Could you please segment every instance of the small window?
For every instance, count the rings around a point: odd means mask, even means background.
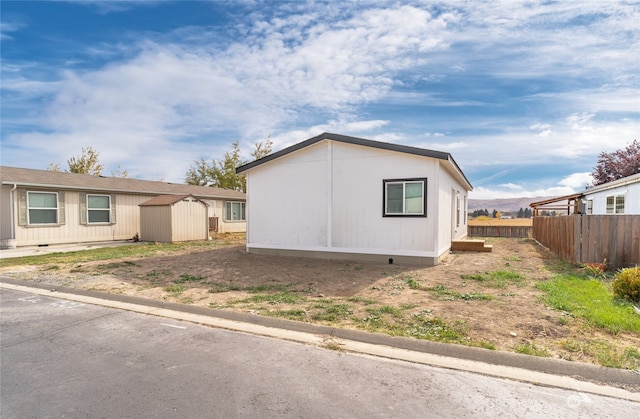
[[[426,178],[421,178],[417,179],[384,180],[383,185],[384,201],[383,216],[426,216]]]
[[[245,202],[225,202],[225,221],[246,221],[245,214]]]
[[[464,202],[463,209],[464,213],[463,218],[463,224],[465,225],[467,224],[468,212],[468,202],[467,200],[468,198],[465,194],[464,198]]]
[[[625,195],[620,195],[618,196],[608,196],[606,199],[606,214],[623,214],[625,205]]]
[[[110,199],[110,195],[97,195],[87,194],[87,220],[89,224],[98,223],[110,223],[111,204]]]
[[[593,200],[591,199],[586,201],[586,214],[593,214]]]
[[[28,192],[28,224],[58,224],[58,197],[56,192]]]
[[[456,194],[456,227],[459,227],[461,222],[461,201],[459,195],[460,194]]]
[[[624,214],[625,203],[625,199],[624,195],[619,195],[621,196],[616,196],[615,201],[615,213],[618,214]]]

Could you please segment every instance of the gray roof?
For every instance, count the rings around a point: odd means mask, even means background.
[[[433,158],[447,161],[451,164],[452,168],[468,186],[472,190],[471,184],[453,158],[450,153],[409,146],[394,144],[330,133],[324,133],[317,136],[291,146],[262,158],[238,167],[235,173],[241,173],[250,169],[314,144],[324,140],[328,140],[376,148],[415,155]]]
[[[79,190],[151,195],[190,195],[203,199],[222,199],[245,200],[246,194],[238,191],[212,187],[201,186],[126,178],[97,176],[45,170],[40,170],[0,166],[0,180],[2,185],[12,185],[45,188],[53,188],[69,190]]]

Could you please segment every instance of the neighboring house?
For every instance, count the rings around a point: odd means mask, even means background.
[[[190,196],[206,205],[210,232],[243,232],[247,229],[244,217],[245,193],[218,188],[124,178],[108,177],[0,166],[0,244],[5,247],[74,243],[130,239],[139,234],[141,240],[148,240],[141,232],[142,211],[140,205],[160,195]],[[201,239],[208,238],[204,233]]]
[[[640,173],[603,184],[595,186],[584,191],[581,198],[584,208],[584,214],[640,214]]]
[[[247,175],[247,251],[253,253],[287,255],[342,259],[364,259],[388,263],[404,262],[434,265],[450,250],[452,241],[467,236],[467,196],[472,186],[449,153],[380,142],[329,133],[325,133],[239,167],[236,172]]]
[[[618,214],[640,215],[640,173],[589,188],[581,192],[531,203],[535,217],[542,211],[559,211],[568,214],[580,214],[595,215]],[[561,203],[566,200],[566,204]]]

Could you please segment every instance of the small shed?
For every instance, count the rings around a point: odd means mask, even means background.
[[[208,240],[208,205],[192,195],[161,195],[140,204],[140,239],[144,241],[169,242]]]

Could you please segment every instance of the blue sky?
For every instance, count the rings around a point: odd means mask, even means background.
[[[475,187],[470,198],[536,197],[568,194],[584,188],[600,152],[623,148],[640,135],[640,2],[623,1],[343,1],[1,1],[1,164],[45,170],[51,162],[67,168],[67,160],[89,146],[98,151],[107,176],[120,167],[136,178],[182,182],[190,165],[197,159],[220,159],[237,139],[247,160],[255,142],[271,138],[275,151],[326,131],[450,152]]]

